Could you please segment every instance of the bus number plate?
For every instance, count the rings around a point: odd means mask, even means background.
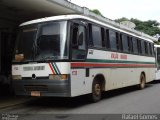
[[[39,97],[40,96],[40,92],[38,91],[31,91],[31,96],[34,96]]]

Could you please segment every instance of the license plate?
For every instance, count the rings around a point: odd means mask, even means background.
[[[40,96],[40,92],[38,91],[32,91],[31,94],[31,96],[34,96],[39,97]]]

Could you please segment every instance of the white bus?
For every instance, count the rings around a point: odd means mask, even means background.
[[[156,76],[155,80],[160,80],[160,45],[154,45],[155,49],[155,53],[156,61]]]
[[[16,95],[43,96],[70,97],[81,96],[79,95],[89,94],[94,102],[101,100],[101,92],[134,85],[138,85],[142,90],[145,86],[145,83],[152,81],[155,77],[155,68],[154,45],[152,41],[136,34],[128,32],[86,16],[80,15],[65,15],[63,16],[55,16],[31,21],[21,24],[16,44],[12,68],[12,74],[13,84]]]

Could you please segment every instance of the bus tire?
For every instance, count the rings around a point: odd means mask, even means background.
[[[146,78],[144,73],[141,73],[140,80],[139,89],[141,90],[145,88],[146,84]]]
[[[102,92],[102,87],[101,83],[97,80],[94,80],[92,87],[92,93],[91,98],[92,102],[97,102],[101,100]]]

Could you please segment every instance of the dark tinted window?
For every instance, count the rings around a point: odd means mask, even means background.
[[[106,37],[105,35],[106,41],[106,47],[109,48],[110,48],[110,44],[109,35],[109,30],[107,28],[106,33]]]
[[[138,49],[137,38],[136,40],[133,36],[132,40],[133,42],[133,52],[136,54],[138,54]]]
[[[145,45],[143,40],[141,40],[141,45],[142,51],[142,55],[145,55]]]
[[[138,52],[140,55],[142,52],[141,42],[138,38],[137,40]]]
[[[121,34],[117,32],[116,33],[116,38],[117,50],[122,51],[122,43]]]
[[[126,37],[128,38],[128,42],[129,50],[132,54],[133,52],[133,42],[132,37],[128,37],[130,36]]]
[[[151,56],[153,55],[152,50],[152,45],[153,44],[149,43],[149,52]]]
[[[148,47],[148,54],[150,57],[152,53],[151,52],[151,47],[149,42],[147,43]]]
[[[151,44],[152,48],[152,56],[156,55],[155,54],[154,49],[154,44],[153,43]]]
[[[156,49],[157,53],[156,51],[156,56],[157,68],[160,69],[160,48],[158,47],[156,47],[157,51]]]
[[[123,50],[124,52],[128,52],[129,51],[129,47],[128,44],[129,46],[128,42],[127,35],[123,34],[122,33],[122,38]]]
[[[148,42],[144,41],[145,50],[145,54],[148,55]]]
[[[104,48],[106,44],[105,41],[105,32],[104,28],[101,28],[102,41],[102,47]]]
[[[101,48],[102,46],[102,39],[101,32],[101,28],[93,25],[92,28],[92,36],[94,48],[95,47]]]
[[[109,34],[110,38],[109,36],[110,40],[110,44],[111,50],[117,50],[116,36],[116,35],[115,31],[111,30],[109,30]]]
[[[123,47],[122,38],[122,34],[120,34],[119,37],[119,42],[120,50],[123,51]]]
[[[92,35],[92,24],[87,25],[89,26],[89,44],[88,42],[89,46],[93,46]]]

